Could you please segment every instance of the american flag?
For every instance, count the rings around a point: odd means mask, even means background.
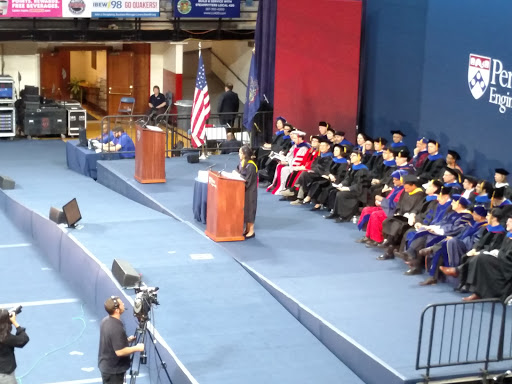
[[[199,59],[194,98],[191,119],[191,127],[192,143],[193,147],[199,147],[205,142],[205,123],[210,115],[210,105],[207,82],[206,81],[204,65],[201,53],[199,49]]]

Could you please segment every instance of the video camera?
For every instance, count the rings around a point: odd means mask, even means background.
[[[157,294],[159,287],[149,287],[141,282],[138,287],[134,288],[136,295],[134,302],[134,315],[141,324],[149,320],[149,314],[153,305],[159,305]]]
[[[20,304],[19,306],[12,308],[8,310],[10,318],[11,317],[14,315],[17,315],[22,312],[22,307]]]

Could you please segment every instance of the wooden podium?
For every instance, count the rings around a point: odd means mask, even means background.
[[[235,241],[246,240],[243,234],[244,226],[245,185],[245,181],[232,179],[222,176],[218,172],[209,170],[208,184],[206,229],[205,233],[208,237],[217,242],[228,241]]]
[[[135,174],[134,178],[141,183],[165,183],[165,135],[164,131],[144,128],[137,124],[136,129],[135,156]]]

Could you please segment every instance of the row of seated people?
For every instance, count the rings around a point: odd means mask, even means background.
[[[422,274],[425,267],[429,275],[422,285],[430,285],[447,276],[461,276],[460,290],[473,293],[467,299],[498,297],[512,292],[512,249],[507,232],[512,230],[512,203],[507,197],[511,192],[506,179],[508,171],[496,168],[494,185],[487,181],[463,174],[456,162],[457,156],[452,153],[449,161],[439,154],[439,142],[419,137],[413,156],[401,142],[402,133],[393,132],[393,143],[388,146],[384,138],[373,139],[374,152],[369,155],[360,147],[335,143],[324,135],[311,136],[311,143],[306,143],[304,134],[285,122],[282,135],[289,136],[292,144],[286,154],[273,151],[265,159],[257,158],[268,165],[270,160],[276,162],[272,183],[267,187],[267,191],[281,195],[281,200],[290,200],[291,205],[313,204],[312,211],[324,208],[330,212],[323,217],[339,222],[348,221],[357,216],[364,206],[358,221],[358,228],[367,234],[359,241],[369,247],[378,247],[386,250],[377,260],[385,260],[400,257],[408,264],[406,275]],[[497,273],[498,280],[481,278],[491,273]]]

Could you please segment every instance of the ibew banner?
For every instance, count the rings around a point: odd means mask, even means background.
[[[240,0],[174,0],[174,16],[184,18],[240,18]]]
[[[160,16],[160,5],[158,0],[72,0],[62,0],[62,17],[90,18],[115,17],[156,17]]]
[[[487,89],[489,89],[489,96],[485,98],[489,103],[499,105],[498,109],[500,113],[505,113],[508,109],[512,108],[512,96],[509,95],[512,88],[512,72],[507,70],[503,62],[499,59],[471,53],[469,56],[468,75],[468,83],[471,93],[475,99],[479,99],[486,94]]]

